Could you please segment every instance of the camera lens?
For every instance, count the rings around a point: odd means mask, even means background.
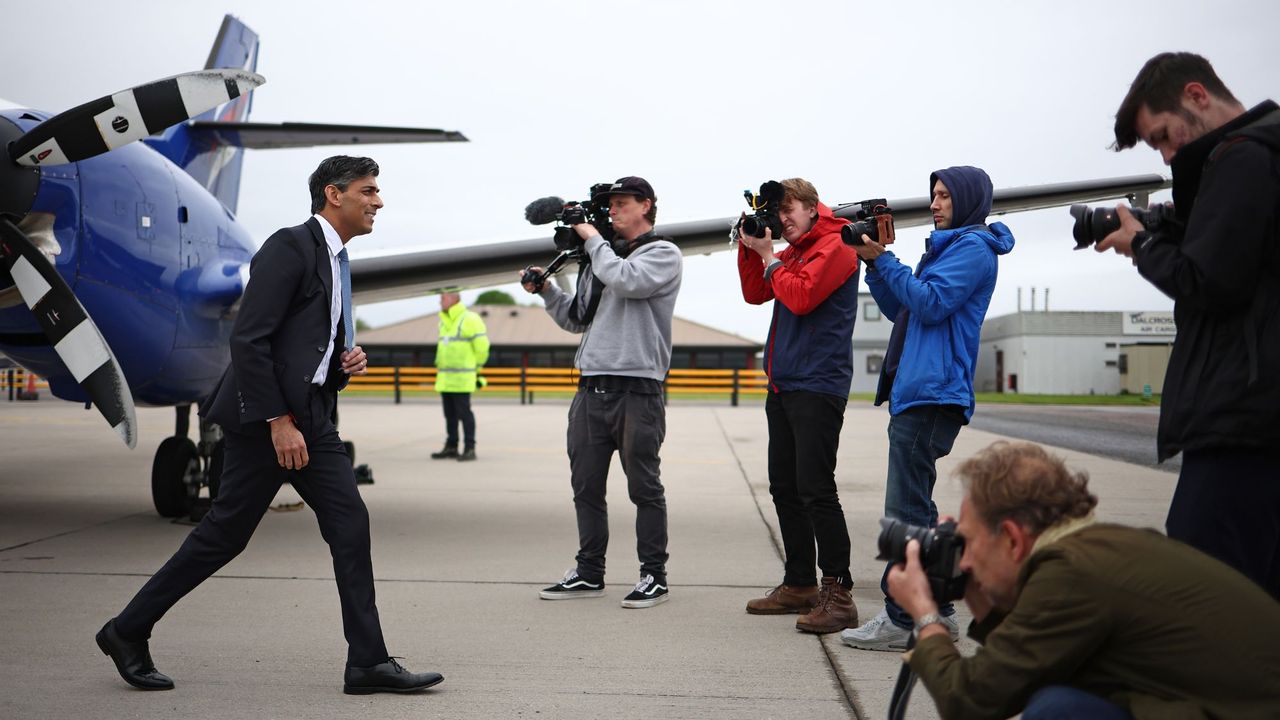
[[[1070,206],[1069,212],[1074,219],[1072,234],[1076,244],[1076,249],[1082,249],[1101,240],[1121,227],[1121,221],[1115,208],[1105,207],[1091,208],[1081,203]],[[1130,208],[1130,213],[1150,231],[1155,232],[1164,221],[1162,207],[1157,205],[1145,211],[1138,208]]]
[[[874,241],[878,241],[876,223],[863,220],[856,220],[852,224],[843,226],[841,230],[841,236],[842,240],[846,245],[857,246],[862,246],[866,244],[862,238],[864,234],[870,237]]]
[[[890,518],[880,518],[881,531],[878,540],[879,555],[877,559],[890,561],[896,563],[904,563],[906,559],[906,547],[909,540],[916,539],[920,544],[920,555],[922,563],[927,566],[933,533],[932,529],[915,526]]]
[[[748,216],[743,220],[742,227],[744,233],[752,237],[761,238],[765,237],[766,228],[769,227],[767,220],[756,216]]]

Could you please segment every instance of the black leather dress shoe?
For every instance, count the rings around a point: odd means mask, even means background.
[[[97,644],[104,654],[111,657],[121,677],[129,684],[143,690],[169,690],[174,688],[174,683],[169,677],[157,671],[150,656],[147,641],[135,642],[122,639],[116,630],[114,618],[106,623],[96,636]]]
[[[442,675],[433,672],[423,673],[413,673],[408,671],[393,658],[389,657],[387,661],[370,667],[359,667],[348,665],[344,675],[344,694],[368,694],[380,692],[413,692],[434,686],[443,680]]]

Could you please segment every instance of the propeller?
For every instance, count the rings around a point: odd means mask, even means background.
[[[40,167],[79,162],[148,136],[241,97],[266,81],[262,76],[242,70],[218,68],[185,73],[115,93],[62,112],[24,133],[13,123],[0,120],[0,142],[6,146],[9,162],[0,161],[0,259],[25,303],[31,309],[50,344],[93,403],[130,449],[136,445],[137,426],[132,395],[118,361],[96,325],[48,256],[19,226],[30,212],[40,188]]]
[[[118,362],[98,329],[55,268],[14,224],[0,217],[0,253],[24,300],[34,314],[44,333],[77,382],[83,387],[101,414],[131,450],[136,444],[136,420],[133,400]]]
[[[265,79],[255,73],[237,69],[211,69],[182,74],[118,92],[81,105],[54,116],[9,145],[9,158],[20,165],[33,166],[61,164],[80,161],[159,132],[239,97],[264,83]]]

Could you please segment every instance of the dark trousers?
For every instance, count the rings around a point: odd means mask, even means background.
[[[612,455],[616,449],[627,478],[629,496],[636,508],[636,545],[642,574],[650,574],[660,579],[666,577],[667,547],[667,516],[664,488],[661,482],[659,450],[665,437],[665,409],[661,395],[608,390],[586,387],[578,390],[572,402],[568,418],[567,443],[579,538],[579,551],[576,557],[578,575],[593,581],[603,579],[609,534],[606,501],[606,482]]]
[[[891,418],[888,426],[889,454],[885,506],[885,516],[922,527],[932,527],[937,524],[938,514],[932,495],[937,476],[936,460],[949,454],[964,420],[964,409],[951,405],[924,405],[909,408]],[[881,587],[885,597],[886,612],[893,623],[902,628],[913,628],[913,618],[888,596],[887,575],[894,563],[888,563],[882,576]],[[940,615],[949,616],[955,612],[951,603],[940,606]]]
[[[784,550],[784,584],[796,586],[816,585],[815,562],[824,576],[839,577],[847,584],[849,578],[850,541],[834,478],[837,451],[847,398],[818,393],[799,391],[767,394],[766,412],[769,434],[768,461],[769,487],[778,517]]]
[[[270,436],[225,433],[224,465],[219,492],[209,511],[170,560],[148,581],[115,620],[122,638],[137,640],[149,638],[153,627],[175,603],[242,552],[283,482],[289,481],[315,513],[324,541],[330,546],[351,665],[367,666],[386,661],[389,654],[385,646],[376,605],[370,551],[369,516],[357,489],[350,459],[331,420],[335,394],[316,388],[310,395],[310,417],[296,419],[307,441],[309,464],[300,471],[288,471],[279,466]]]
[[[447,438],[446,443],[456,447],[459,443],[458,423],[461,421],[465,443],[464,448],[473,448],[475,444],[475,420],[470,403],[471,393],[460,393],[440,392],[445,417]]]
[[[1260,585],[1276,599],[1280,600],[1280,454],[1255,448],[1218,448],[1183,452],[1182,468],[1166,521],[1167,536],[1186,543],[1230,565]]]
[[[1032,695],[1023,711],[1021,716],[1023,720],[1078,720],[1085,717],[1091,720],[1132,720],[1132,714],[1127,710],[1099,696],[1064,685],[1051,685],[1040,689]]]

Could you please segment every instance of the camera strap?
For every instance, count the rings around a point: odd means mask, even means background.
[[[580,264],[578,290],[569,310],[569,318],[576,323],[586,325],[591,323],[598,308],[601,298],[606,286],[590,269],[589,257]],[[667,237],[655,235],[651,230],[628,243],[615,240],[609,242],[611,248],[619,258],[626,258],[639,247],[658,240],[671,240]]]
[[[894,688],[889,707],[889,720],[902,720],[905,716],[906,708],[913,688],[918,678],[908,663],[904,661],[901,668]],[[906,650],[910,651],[916,646],[914,631],[909,637]]]

